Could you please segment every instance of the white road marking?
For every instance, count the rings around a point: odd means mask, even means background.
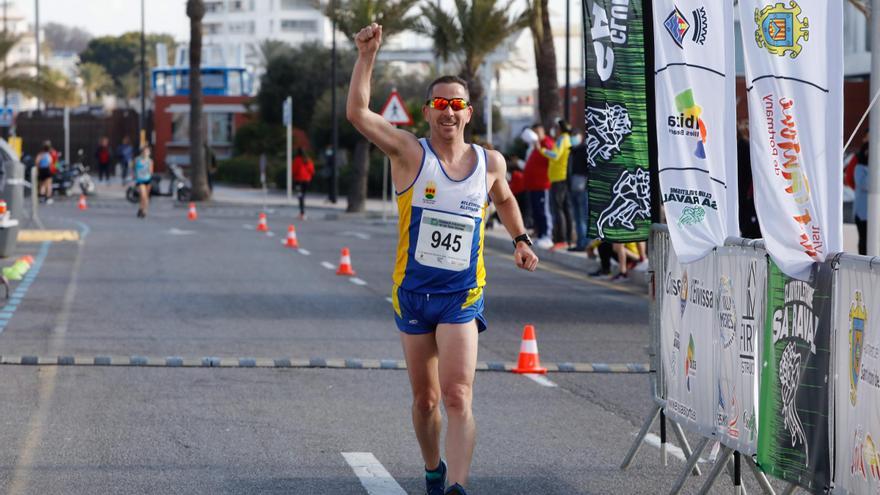
[[[336,267],[331,263],[326,261],[322,261],[321,264],[324,268],[331,270],[335,269]]]
[[[524,375],[539,384],[546,387],[558,387],[558,385],[544,376],[544,375],[529,373],[524,374]]]
[[[406,493],[379,461],[375,457],[371,452],[359,453],[355,452],[351,453],[347,453],[343,452],[342,454],[369,495],[406,495]]]
[[[367,285],[367,282],[359,278],[355,277],[354,277],[349,280],[353,283],[353,284],[363,286]]]
[[[393,304],[393,299],[391,297],[387,297],[385,298],[387,302]]]
[[[173,235],[188,235],[193,234],[196,232],[195,231],[176,229],[178,228],[172,228],[167,231],[168,234]]]
[[[299,253],[303,255],[308,256],[311,254],[308,250],[300,248],[299,250],[298,248]]]
[[[368,240],[371,238],[370,235],[365,233],[352,231],[345,231],[338,234],[342,236],[346,236],[355,237],[364,240]]]
[[[275,236],[274,232],[270,231],[266,232],[266,234],[268,237],[273,237]]]
[[[681,448],[672,444],[667,441],[667,453],[675,457],[683,462],[687,462],[687,458]],[[661,445],[660,437],[653,433],[648,433],[645,438],[645,443],[659,449]],[[697,463],[708,463],[709,461],[702,456]]]
[[[248,224],[244,224],[241,226],[245,229],[250,230],[255,229],[255,226]]]

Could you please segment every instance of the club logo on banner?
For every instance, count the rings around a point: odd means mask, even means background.
[[[669,250],[669,254],[664,281],[661,314],[661,353],[667,380],[666,408],[669,415],[684,426],[707,436],[715,430],[714,406],[716,401],[716,389],[713,346],[714,336],[712,331],[715,314],[716,299],[713,284],[715,268],[714,258],[708,257],[684,267],[679,264],[673,250]]]
[[[815,491],[828,487],[830,482],[830,465],[828,437],[828,406],[831,320],[831,290],[832,270],[827,264],[816,264],[810,282],[801,281],[783,274],[775,264],[771,263],[769,274],[766,329],[764,339],[763,355],[764,367],[761,377],[758,452],[758,462],[766,473]]]
[[[756,365],[760,332],[763,320],[764,304],[763,296],[766,284],[766,262],[764,257],[753,250],[740,247],[720,247],[717,252],[716,258],[718,263],[717,316],[715,324],[717,331],[716,359],[718,396],[716,422],[716,430],[722,443],[746,455],[753,455],[757,449],[756,413],[759,369]]]
[[[674,250],[683,264],[696,261],[723,244],[727,237],[738,234],[737,187],[735,134],[735,109],[733,24],[720,20],[733,18],[733,6],[727,2],[704,3],[684,10],[672,0],[656,0],[654,4],[655,44],[656,117],[658,132],[658,168],[662,202],[664,206]]]
[[[617,242],[643,241],[648,238],[651,218],[645,73],[644,34],[642,0],[586,0],[584,6],[588,29],[585,34],[587,50],[585,119],[586,133],[587,163],[591,168],[588,187],[591,235]]]
[[[804,280],[809,274],[812,263],[824,261],[828,253],[842,251],[842,186],[839,175],[843,152],[843,3],[823,0],[803,0],[771,3],[764,0],[741,0],[740,8],[742,36],[746,40],[753,36],[755,43],[745,42],[746,81],[749,105],[752,169],[754,178],[755,204],[769,254],[785,274]]]
[[[880,329],[873,320],[880,310],[880,298],[873,289],[878,285],[878,278],[873,270],[865,270],[865,263],[842,259],[838,270],[835,296],[839,309],[836,315],[836,336],[835,347],[837,365],[849,371],[849,378],[844,378],[844,373],[839,373],[835,396],[836,409],[835,420],[835,491],[855,495],[875,495],[880,492],[880,454],[878,442],[880,438]]]

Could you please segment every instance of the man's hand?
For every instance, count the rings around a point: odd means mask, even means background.
[[[539,259],[528,245],[524,242],[519,242],[515,249],[514,256],[517,267],[530,271],[535,271],[539,261]]]
[[[364,28],[357,33],[354,38],[359,52],[362,55],[374,55],[378,50],[381,43],[382,35],[382,26],[375,23],[372,24]]]

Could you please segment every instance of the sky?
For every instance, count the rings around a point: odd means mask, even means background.
[[[14,0],[15,5],[32,24],[35,18],[35,2],[39,1],[40,23],[53,22],[82,28],[96,36],[109,35],[118,35],[128,31],[140,31],[140,0]],[[189,39],[189,21],[185,12],[186,0],[144,0],[145,10],[145,27],[147,32],[159,32],[172,34],[177,40]]]

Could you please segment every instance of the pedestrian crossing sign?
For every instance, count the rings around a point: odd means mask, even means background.
[[[380,113],[382,117],[392,124],[397,125],[405,125],[409,126],[413,125],[413,121],[402,98],[396,90],[392,90],[391,94],[382,109]]]

